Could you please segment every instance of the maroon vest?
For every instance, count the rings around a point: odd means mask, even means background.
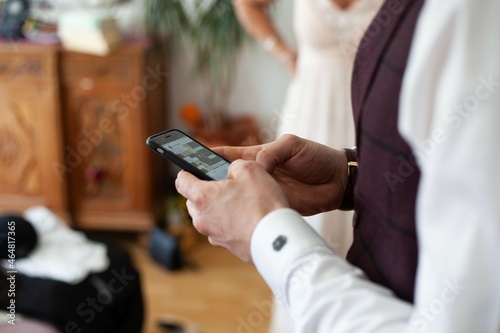
[[[363,270],[372,281],[390,288],[399,298],[413,302],[413,298],[417,260],[417,238],[415,230],[415,205],[420,173],[414,162],[410,148],[397,130],[399,94],[414,30],[423,0],[387,0],[368,29],[362,41],[356,58],[352,84],[353,106],[357,135],[358,160],[360,164],[355,191],[356,211],[354,221],[354,242],[348,254],[348,260]]]

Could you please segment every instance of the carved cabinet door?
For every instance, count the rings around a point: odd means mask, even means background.
[[[50,48],[21,48],[15,53],[8,47],[0,49],[0,210],[18,212],[35,205],[44,205],[66,218],[67,206],[67,194],[66,179],[59,167],[64,164],[61,143],[63,139],[60,108],[58,103],[59,95],[57,80],[57,51]]]
[[[64,70],[63,91],[66,137],[65,157],[70,163],[67,170],[70,186],[71,208],[76,225],[83,228],[127,229],[146,230],[154,223],[154,215],[152,210],[150,154],[145,144],[148,128],[147,95],[142,88],[143,52],[129,52],[123,51],[104,58],[65,52],[62,58],[62,66]]]

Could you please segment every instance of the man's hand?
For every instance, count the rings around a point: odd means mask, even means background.
[[[320,144],[291,135],[285,135],[277,141],[259,146],[245,147],[223,147],[214,149],[220,154],[231,161],[238,159],[255,160],[267,170],[281,186],[288,200],[291,207],[303,215],[312,215],[322,212],[337,209],[341,204],[347,181],[347,158],[343,152]]]
[[[188,199],[187,206],[195,227],[200,233],[208,236],[211,244],[226,248],[245,261],[251,262],[250,243],[253,232],[259,221],[270,212],[277,209],[288,207],[287,199],[277,182],[266,172],[262,166],[253,161],[236,160],[232,163],[228,172],[228,179],[223,181],[203,181],[184,171],[180,172],[176,180],[176,187],[179,193]]]

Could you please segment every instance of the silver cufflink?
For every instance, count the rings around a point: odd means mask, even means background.
[[[287,239],[285,236],[279,235],[274,241],[272,245],[273,245],[273,249],[276,251],[280,251],[285,245],[287,243]]]

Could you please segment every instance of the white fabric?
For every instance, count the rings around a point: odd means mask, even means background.
[[[284,104],[282,121],[278,130],[278,137],[286,133],[290,133],[327,145],[337,147],[352,147],[355,143],[355,133],[352,111],[350,85],[355,54],[358,45],[365,31],[381,4],[382,0],[359,0],[347,9],[342,11],[332,0],[294,0],[294,28],[298,49],[298,58],[295,76],[288,89]],[[333,211],[305,218],[308,223],[319,233],[338,254],[344,257],[352,242],[352,212]],[[269,333],[287,333],[292,331],[292,318],[275,302]]]
[[[367,27],[381,4],[381,0],[359,0],[345,10],[341,10],[332,0],[295,0],[294,17],[294,27],[298,48],[298,58],[296,74],[288,89],[284,105],[284,115],[278,131],[278,137],[286,133],[290,133],[327,145],[337,147],[352,147],[355,143],[354,125],[352,111],[350,87],[355,51]],[[328,242],[338,253],[344,256],[352,242],[352,213],[336,211],[305,218]]]
[[[400,107],[400,129],[417,155],[422,174],[417,200],[417,232],[419,243],[419,260],[414,306],[395,297],[392,292],[367,280],[363,273],[329,251],[326,244],[320,245],[321,239],[298,215],[289,210],[281,210],[265,217],[254,231],[251,244],[252,256],[257,268],[274,292],[290,311],[298,325],[296,332],[314,333],[369,332],[421,332],[452,333],[469,332],[500,333],[500,266],[497,258],[500,250],[500,179],[497,174],[500,159],[496,146],[500,140],[500,42],[498,38],[500,2],[495,0],[427,0],[419,20],[403,85]],[[281,251],[274,251],[272,241],[282,234],[289,239]]]
[[[109,261],[105,245],[88,240],[84,234],[71,229],[46,207],[40,206],[29,208],[24,213],[24,217],[27,221],[31,222],[38,236],[38,243],[35,249],[27,257],[15,260],[15,268],[18,272],[31,277],[47,278],[72,284],[77,284],[83,280],[91,273],[101,272],[105,270],[109,267]],[[7,267],[8,261],[3,261],[3,265]]]
[[[498,175],[500,156],[498,152],[500,116],[500,2],[496,0],[475,1],[471,0],[427,1],[423,19],[419,27],[402,96],[400,124],[401,131],[407,138],[418,157],[422,173],[417,203],[417,210],[420,262],[417,277],[418,292],[416,296],[418,325],[425,326],[422,319],[427,311],[441,312],[427,325],[434,332],[500,332],[500,262],[498,258],[500,251],[500,179]],[[460,293],[449,295],[450,301],[441,295],[453,280],[461,285]],[[444,302],[442,313],[436,305],[440,297]]]

